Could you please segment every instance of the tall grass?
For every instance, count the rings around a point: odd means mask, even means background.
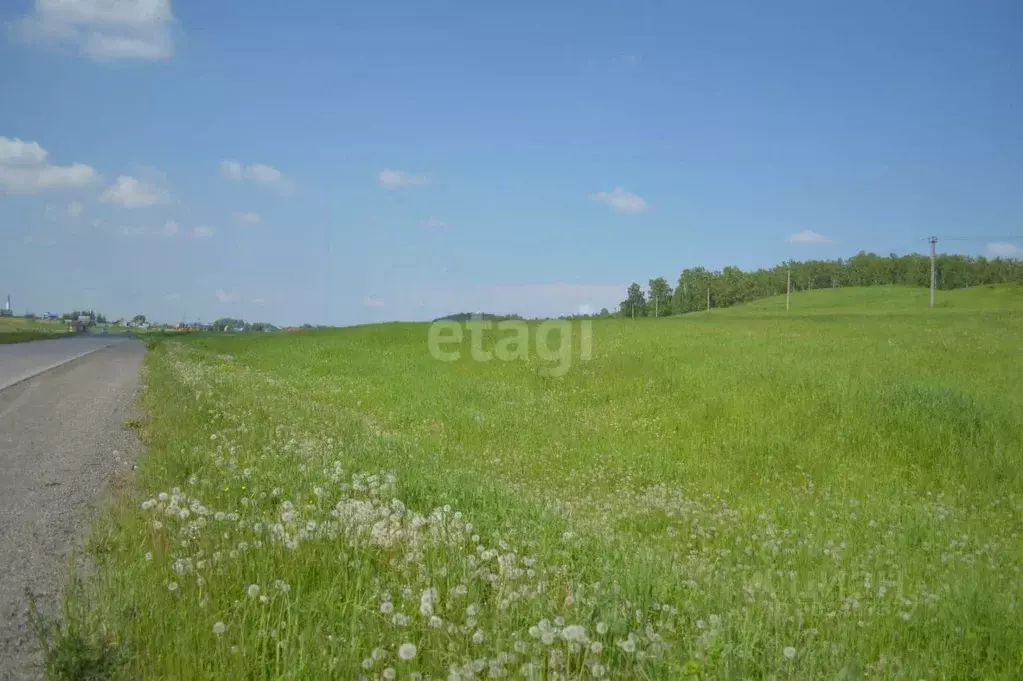
[[[94,531],[98,569],[89,601],[129,654],[125,676],[152,679],[486,678],[1016,678],[1023,665],[1023,402],[1022,315],[1011,310],[933,310],[926,314],[774,314],[755,309],[675,319],[595,322],[592,358],[560,378],[543,377],[536,362],[436,362],[428,354],[426,325],[395,324],[330,331],[223,338],[198,336],[161,342],[147,359],[148,455],[140,462],[135,496],[120,500]]]

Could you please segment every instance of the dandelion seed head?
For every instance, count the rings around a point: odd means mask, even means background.
[[[417,654],[417,647],[412,643],[407,642],[402,644],[399,648],[398,653],[399,658],[405,661],[411,660],[415,658]]]

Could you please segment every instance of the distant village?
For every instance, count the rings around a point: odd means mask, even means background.
[[[15,315],[9,295],[3,305],[0,309],[0,317],[19,318],[43,322],[65,322],[71,331],[82,331],[99,327],[103,328],[130,329],[153,331],[192,332],[249,333],[266,333],[315,328],[308,324],[300,326],[282,326],[261,322],[251,323],[241,319],[221,318],[209,323],[198,322],[161,323],[148,321],[145,315],[140,314],[130,318],[120,318],[110,321],[104,314],[91,310],[78,310],[60,314],[48,312],[41,314],[27,312],[21,315]]]

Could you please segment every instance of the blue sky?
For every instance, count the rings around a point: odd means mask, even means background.
[[[938,247],[977,254],[1022,255],[1023,215],[1023,5],[1016,0],[879,2],[526,3],[141,0],[18,0],[0,5],[0,294],[10,293],[17,311],[58,311],[85,306],[116,316],[142,313],[163,322],[231,316],[289,324],[425,319],[467,309],[542,315],[615,305],[629,283],[664,275],[673,284],[683,267],[769,266],[789,258],[848,257],[860,250],[901,253],[925,249],[928,234],[969,238]]]

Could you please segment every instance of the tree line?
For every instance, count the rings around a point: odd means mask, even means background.
[[[280,329],[274,325],[268,323],[258,322],[249,323],[242,319],[228,318],[219,318],[210,325],[210,330],[216,332],[256,332],[277,331]]]
[[[77,320],[79,317],[84,316],[90,317],[93,323],[104,324],[108,323],[107,318],[104,314],[95,312],[94,310],[74,310],[71,312],[62,314],[60,318],[63,321]]]
[[[897,284],[930,287],[931,257],[919,254],[883,256],[862,251],[849,259],[789,261],[768,269],[745,271],[731,265],[718,272],[699,267],[684,269],[673,288],[663,276],[650,280],[645,291],[637,282],[629,286],[626,299],[619,304],[619,316],[665,316],[702,310],[708,307],[724,307],[785,293],[790,272],[792,291],[799,291],[823,288]],[[991,258],[947,254],[936,257],[936,284],[939,289],[948,290],[980,285],[1023,282],[1023,260],[1008,258]],[[606,309],[599,316],[610,315]]]

